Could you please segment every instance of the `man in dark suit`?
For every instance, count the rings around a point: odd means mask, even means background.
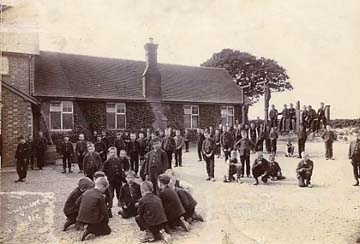
[[[83,173],[83,159],[84,157],[87,152],[87,145],[85,141],[85,137],[84,134],[79,134],[79,141],[76,143],[75,150],[77,158],[79,170],[79,173]]]
[[[42,132],[40,130],[38,138],[35,140],[35,144],[37,160],[37,165],[40,170],[43,170],[44,164],[45,164],[44,159],[45,153],[47,149],[47,143],[45,138],[44,137]]]
[[[359,186],[360,168],[360,133],[358,133],[357,136],[356,140],[351,142],[349,148],[348,158],[351,160],[351,163],[353,167],[353,173],[355,181],[356,182],[352,185],[355,186]]]
[[[314,161],[310,160],[309,154],[305,152],[302,152],[302,156],[303,158],[299,163],[296,169],[297,176],[298,180],[298,183],[299,187],[307,187],[311,188],[312,187],[311,180],[313,169],[313,162]]]
[[[76,202],[79,198],[85,191],[94,187],[94,182],[90,179],[87,177],[82,177],[78,182],[78,186],[71,192],[66,201],[64,205],[63,211],[67,219],[66,223],[64,224],[63,231],[66,231],[68,227],[75,223],[76,226],[76,219],[78,215],[79,210],[79,206],[75,204],[77,203]]]
[[[64,137],[64,142],[62,142],[60,149],[60,154],[62,155],[63,159],[63,172],[61,173],[66,173],[66,167],[68,167],[69,173],[72,173],[71,169],[72,159],[74,151],[72,143],[69,141],[69,137],[67,136]]]
[[[183,216],[185,214],[185,210],[182,204],[180,199],[175,190],[170,187],[169,184],[171,179],[169,175],[161,174],[158,179],[159,185],[161,190],[158,195],[162,202],[168,222],[168,227],[173,228],[179,226],[183,227],[186,231],[190,231],[190,226],[188,222],[187,223]]]
[[[326,152],[325,150],[325,156],[326,160],[333,160],[333,143],[336,139],[337,137],[335,133],[331,128],[329,124],[328,126],[327,124],[326,129],[322,136],[323,140],[324,140]]]
[[[120,202],[121,210],[117,213],[120,215],[125,219],[127,219],[131,217],[135,217],[137,214],[137,204],[139,200],[141,197],[141,193],[140,186],[139,184],[135,182],[136,175],[135,172],[130,170],[126,175],[126,179],[127,183],[122,186],[120,193]]]
[[[176,149],[176,144],[174,139],[171,135],[171,128],[169,128],[165,130],[165,136],[162,141],[162,148],[166,153],[168,158],[169,168],[172,168],[172,156]]]
[[[135,218],[135,220],[141,231],[146,231],[145,237],[141,239],[141,242],[146,242],[153,241],[159,239],[163,239],[167,243],[171,243],[171,236],[165,232],[167,220],[164,208],[161,199],[153,193],[153,184],[149,181],[144,181],[141,185],[141,191],[142,197],[139,201],[138,214]]]
[[[271,109],[269,113],[270,123],[271,128],[279,126],[278,125],[278,111],[275,107],[275,105],[271,105]]]
[[[208,181],[210,180],[215,181],[214,174],[214,166],[215,168],[214,162],[216,146],[214,141],[210,136],[209,132],[206,132],[204,133],[205,139],[203,142],[202,149],[203,156],[205,160],[206,164],[206,168],[208,177],[206,180]]]
[[[28,156],[29,149],[28,145],[25,141],[25,140],[24,136],[20,136],[19,138],[18,136],[19,143],[17,147],[15,155],[16,163],[16,168],[19,179],[15,181],[15,183],[20,182],[24,182],[26,178],[27,172],[27,168],[28,168],[26,160],[27,154]]]
[[[157,181],[158,176],[166,171],[169,167],[169,165],[167,155],[161,148],[161,142],[159,138],[154,138],[152,141],[154,149],[147,154],[145,158],[145,162],[143,170],[145,179],[151,181],[153,184],[153,189],[155,194],[158,192]]]
[[[105,202],[105,198],[103,194],[109,185],[108,180],[104,177],[100,177],[95,180],[95,188],[90,189],[83,193],[81,197],[78,200],[79,209],[79,213],[76,220],[82,223],[87,224],[87,227],[82,236],[81,241],[84,241],[88,235],[92,233],[96,236],[104,235],[108,235],[112,232],[108,224],[109,219]]]

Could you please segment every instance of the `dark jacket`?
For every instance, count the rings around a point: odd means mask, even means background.
[[[128,171],[130,168],[130,164],[128,158],[126,157],[122,158],[121,157],[117,158],[119,159],[123,170],[126,171]]]
[[[76,153],[78,156],[82,156],[86,154],[88,152],[87,147],[87,142],[86,144],[85,140],[83,141],[78,141],[76,144],[75,149]]]
[[[249,156],[251,148],[255,148],[256,145],[251,141],[247,138],[241,138],[235,145],[235,147],[238,147],[239,152],[240,156]]]
[[[127,183],[122,186],[120,193],[120,198],[119,200],[122,207],[126,206],[127,207],[134,207],[141,197],[141,194],[140,185],[134,182],[131,186]]]
[[[83,160],[83,164],[85,175],[90,174],[90,175],[94,173],[102,168],[102,160],[100,156],[97,152],[94,152],[91,154],[88,152],[85,156]]]
[[[120,161],[118,158],[110,158],[105,161],[103,165],[103,170],[107,177],[110,184],[120,183],[124,181],[124,175],[121,162]]]
[[[323,137],[325,143],[333,143],[336,139],[337,137],[334,131],[325,131],[322,136],[322,139]]]
[[[277,162],[273,161],[275,162],[269,162],[269,175],[273,177],[277,177],[280,173],[281,175],[281,170],[280,166]]]
[[[126,145],[123,139],[122,138],[118,139],[120,138],[116,138],[114,141],[114,145],[117,149],[117,155],[119,155],[120,151],[123,150],[127,150]]]
[[[222,145],[224,149],[232,148],[234,145],[234,137],[232,133],[230,132],[225,132],[222,134],[221,141],[221,145]]]
[[[173,221],[179,218],[183,215],[185,214],[185,210],[176,191],[172,189],[168,186],[166,186],[158,195],[161,200],[165,210],[166,216],[169,222]]]
[[[143,157],[145,155],[147,148],[147,142],[145,138],[139,138],[137,139],[138,145],[138,152],[140,157]]]
[[[215,147],[216,148],[214,140],[212,138],[208,138],[203,141],[202,150],[202,151],[204,155],[205,156],[209,158],[213,156],[215,151]],[[210,156],[208,156],[204,154],[208,154]]]
[[[252,169],[254,177],[257,177],[264,174],[268,174],[270,169],[270,166],[268,161],[264,158],[260,160],[257,158],[256,158],[252,167]]]
[[[277,119],[278,114],[278,110],[276,109],[271,109],[269,113],[269,118],[272,119]]]
[[[107,149],[106,144],[102,141],[97,141],[94,143],[95,149],[95,151],[101,154],[105,154],[107,153]]]
[[[360,162],[360,141],[356,140],[354,141],[352,141],[349,146],[348,158],[356,162]]]
[[[198,133],[196,137],[198,147],[202,147],[203,142],[205,139],[205,137],[203,133]]]
[[[35,141],[31,140],[27,140],[26,142],[28,146],[29,150],[28,151],[28,156],[36,156],[36,150]]]
[[[307,139],[307,132],[304,130],[300,130],[297,135],[299,141],[300,140],[306,141]]]
[[[43,137],[38,137],[35,141],[35,149],[37,154],[44,154],[47,148],[47,143],[45,138]]]
[[[130,140],[127,145],[127,154],[130,156],[135,156],[139,154],[139,145],[138,141],[135,140],[135,141]]]
[[[28,156],[29,152],[29,147],[27,143],[19,143],[16,150],[15,157],[16,159],[21,160],[25,159]]]
[[[165,136],[162,141],[162,149],[166,151],[170,151],[174,152],[176,149],[176,144],[174,138],[170,136]]]
[[[147,154],[146,153],[145,160],[144,171],[144,175],[149,175],[151,171],[149,170],[153,167],[155,167],[158,174],[159,175],[165,172],[165,170],[169,168],[169,164],[167,154],[161,149],[157,151],[153,150]]]
[[[175,190],[182,204],[182,205],[186,212],[190,212],[190,211],[194,210],[197,204],[196,200],[195,200],[189,192],[184,189],[176,187]]]
[[[106,206],[105,201],[105,196],[99,189],[93,188],[84,192],[78,200],[79,201],[80,201],[79,207],[79,211],[78,216],[76,220],[87,224],[94,224],[104,222],[104,221],[108,221],[108,215]]]
[[[150,226],[154,226],[162,224],[166,222],[167,222],[167,220],[164,208],[161,199],[157,196],[152,193],[146,193],[139,201],[138,214],[141,219],[144,220],[145,223]]]
[[[72,143],[68,141],[69,142],[62,142],[60,149],[60,154],[64,156],[72,156],[74,152],[74,149]]]
[[[67,199],[66,201],[63,209],[65,216],[69,217],[69,216],[77,214],[75,215],[77,216],[79,210],[79,206],[75,204],[78,199],[83,193],[80,189],[79,187],[76,187],[70,194]]]

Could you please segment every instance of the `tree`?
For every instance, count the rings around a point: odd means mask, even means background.
[[[290,82],[288,81],[289,77],[286,72],[286,69],[279,65],[275,60],[267,59],[263,57],[259,58],[251,54],[237,50],[228,49],[224,49],[220,52],[216,53],[209,59],[200,66],[210,67],[225,68],[237,84],[239,86],[249,85],[250,88],[244,89],[244,93],[249,99],[252,104],[259,100],[260,96],[264,94],[264,87],[263,83],[266,82],[270,90],[280,92],[287,90],[292,90],[293,88]]]

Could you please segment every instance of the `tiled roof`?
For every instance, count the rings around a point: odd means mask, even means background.
[[[129,60],[96,57],[41,51],[39,56],[36,57],[35,80],[35,96],[59,97],[105,99],[144,100],[142,93],[142,77],[145,67],[145,62]],[[218,103],[242,103],[242,92],[232,81],[226,70],[222,69],[168,64],[158,64],[162,81],[161,87],[162,89],[162,101],[169,102],[195,102]]]

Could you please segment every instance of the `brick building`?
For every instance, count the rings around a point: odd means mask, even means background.
[[[89,140],[94,132],[106,131],[110,134],[114,135],[116,131],[138,131],[142,128],[162,129],[168,126],[182,130],[186,128],[193,129],[224,124],[232,125],[237,120],[247,119],[247,111],[243,105],[243,97],[242,90],[238,88],[225,69],[188,66],[169,64],[161,64],[157,62],[157,51],[158,45],[151,41],[145,44],[146,61],[138,61],[39,51],[37,41],[33,36],[22,39],[18,34],[12,38],[27,48],[16,49],[9,47],[2,49],[3,53],[2,92],[2,126],[3,166],[14,165],[14,156],[18,135],[36,135],[39,130],[43,131],[50,142],[59,142],[65,133],[75,141],[78,133],[85,133]],[[12,43],[10,38],[6,44]]]

